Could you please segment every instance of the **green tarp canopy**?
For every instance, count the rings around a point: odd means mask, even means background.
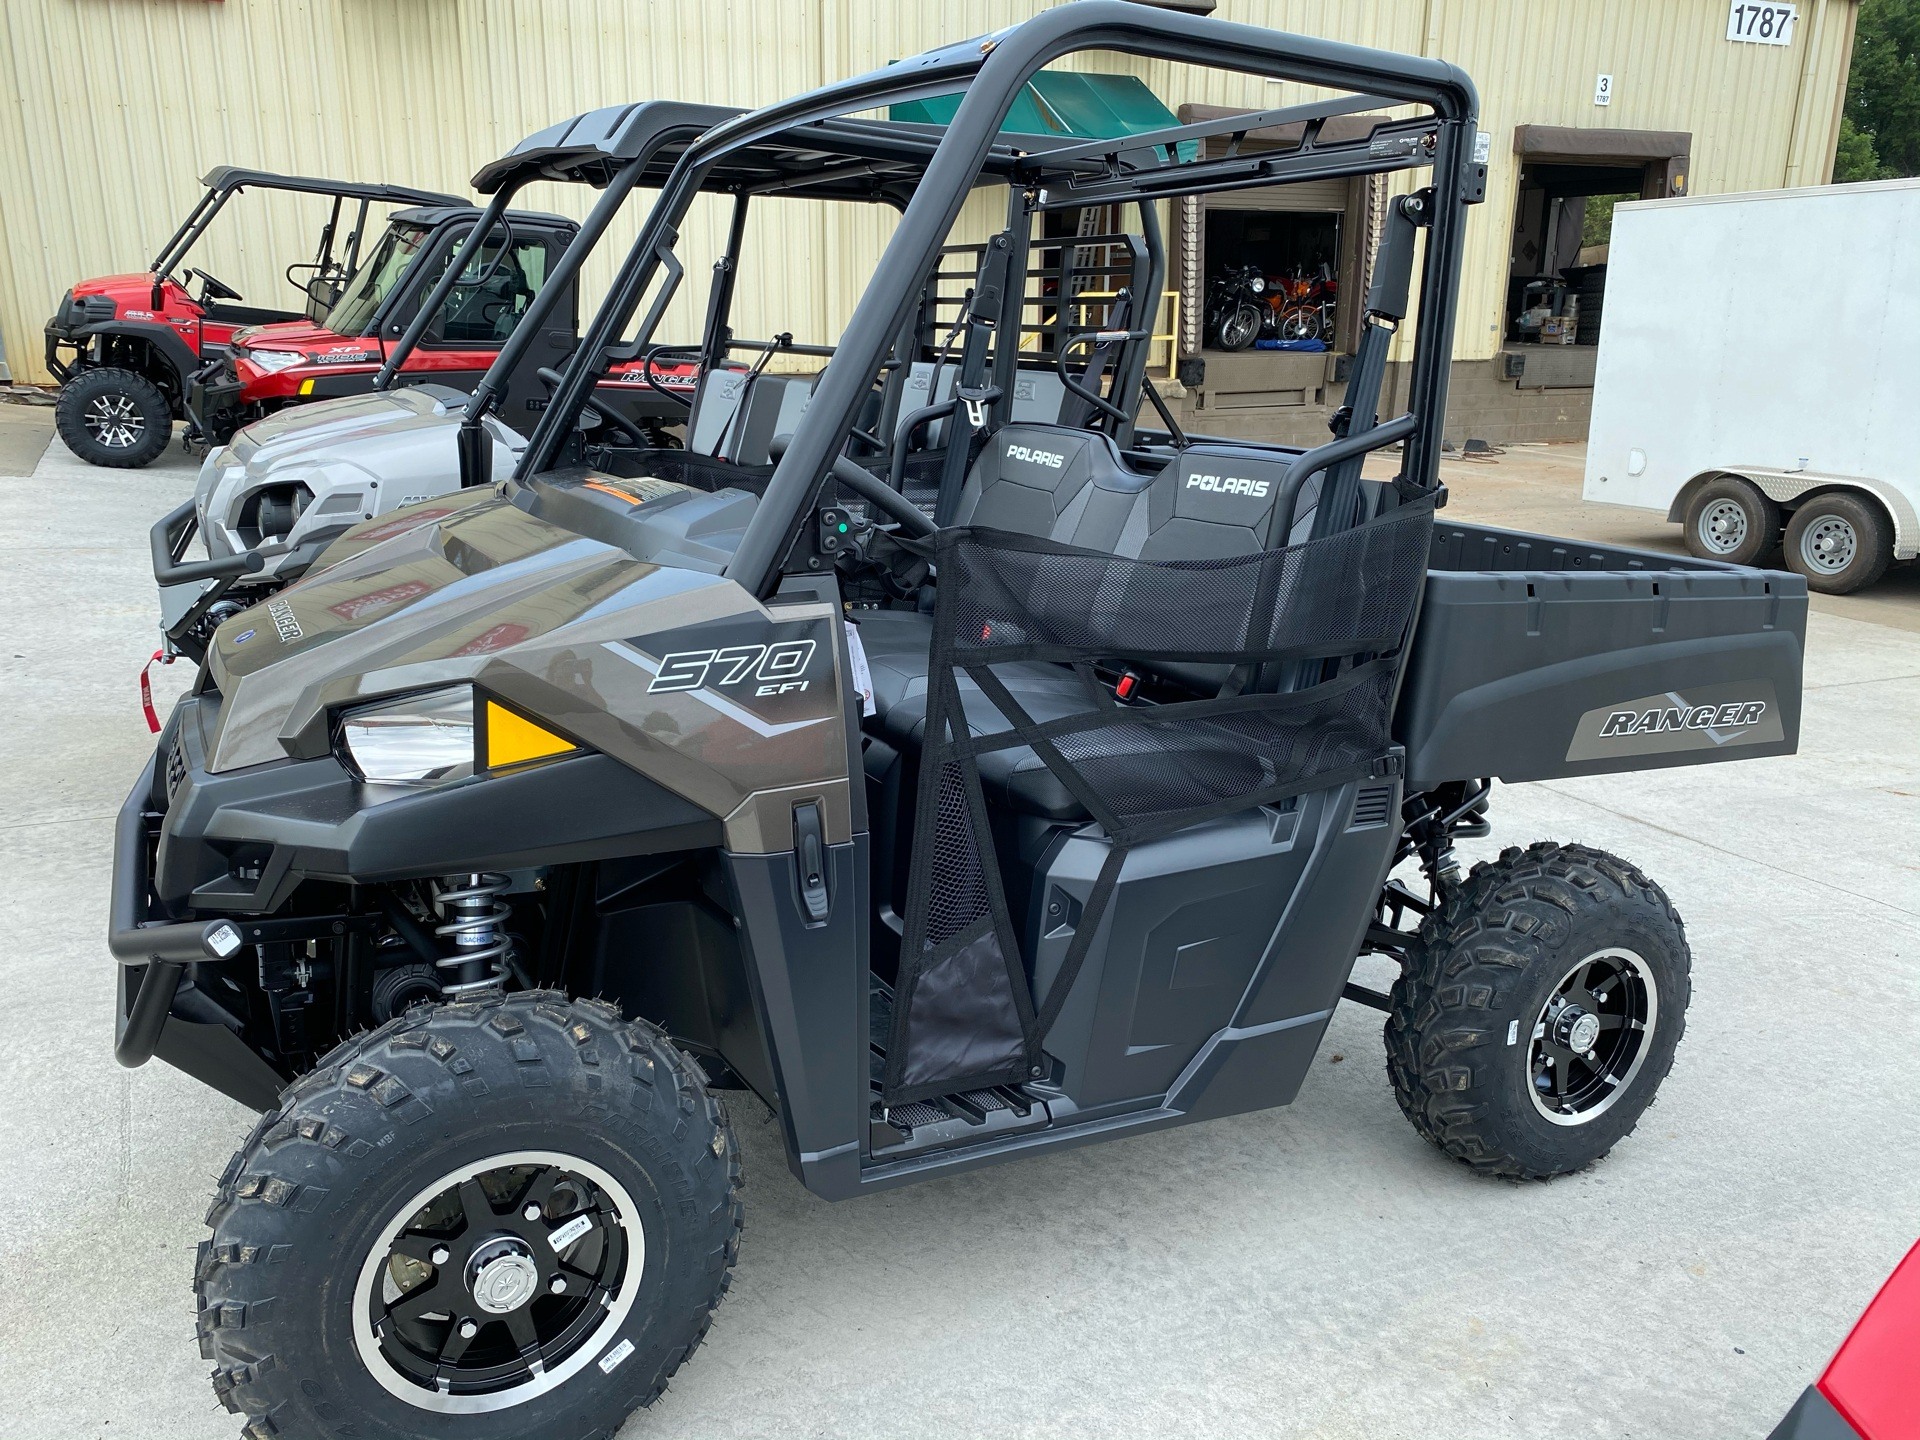
[[[1179,122],[1143,82],[1133,76],[1044,70],[1033,77],[1016,98],[1003,125],[1003,133],[1109,139],[1175,126]],[[953,119],[962,96],[955,94],[890,106],[892,120],[945,125]],[[1180,160],[1192,160],[1198,145],[1190,140],[1179,147]]]

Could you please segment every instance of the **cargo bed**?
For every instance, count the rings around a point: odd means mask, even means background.
[[[1523,781],[1788,754],[1797,748],[1807,593],[1805,579],[1791,574],[1467,524],[1441,523],[1435,529],[1429,571],[1396,716],[1396,737],[1406,750],[1409,789],[1480,777]]]

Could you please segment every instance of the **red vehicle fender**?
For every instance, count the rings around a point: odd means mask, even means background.
[[[1863,1440],[1920,1440],[1920,1244],[1914,1246],[1868,1305],[1816,1385],[1819,1391]]]

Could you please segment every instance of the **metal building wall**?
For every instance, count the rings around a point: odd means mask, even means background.
[[[1038,12],[1048,0],[969,0],[945,7],[912,0],[565,0],[5,0],[0,11],[0,328],[16,378],[41,378],[40,325],[74,279],[142,267],[196,196],[195,176],[220,163],[403,181],[462,192],[473,170],[522,136],[574,112],[651,96],[756,105]],[[1513,126],[1524,123],[1692,131],[1695,193],[1820,182],[1828,175],[1857,0],[1801,0],[1801,33],[1787,49],[1726,42],[1727,0],[1220,0],[1218,17],[1448,57],[1479,80],[1494,162],[1490,193],[1471,230],[1457,354],[1476,359],[1496,349],[1514,190]],[[792,329],[800,339],[834,339],[891,225],[884,213],[765,216],[748,242],[783,263],[749,270],[741,298],[743,329]],[[222,260],[241,269],[228,277],[260,304],[291,293],[268,265],[299,257],[311,237],[273,207],[242,211]],[[1295,88],[1114,57],[1079,65],[1138,73],[1170,107],[1193,101],[1264,108],[1299,97]],[[589,197],[548,185],[528,192],[526,203],[583,215]],[[604,284],[617,247],[606,245],[586,274],[589,298]],[[1592,106],[1594,77],[1603,70],[1617,77],[1613,105]],[[691,255],[707,252],[717,219],[691,226]],[[705,278],[691,273],[681,315],[690,320]],[[988,207],[974,204],[968,228],[990,224]]]

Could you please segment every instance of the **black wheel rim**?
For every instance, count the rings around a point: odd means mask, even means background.
[[[1631,1087],[1645,1059],[1658,1017],[1658,991],[1649,966],[1637,952],[1613,947],[1590,955],[1571,968],[1551,991],[1534,1024],[1528,1054],[1527,1086],[1536,1110],[1551,1123],[1568,1127],[1590,1123],[1611,1108]]]
[[[145,422],[131,396],[123,392],[114,392],[96,396],[87,406],[82,420],[90,436],[99,444],[108,449],[130,448],[138,443],[145,430]]]
[[[506,1409],[546,1392],[598,1357],[609,1372],[626,1354],[607,1347],[632,1306],[644,1263],[645,1241],[630,1195],[609,1174],[575,1158],[550,1152],[515,1152],[452,1172],[418,1194],[391,1219],[365,1259],[355,1297],[355,1338],[362,1360],[385,1389],[414,1405],[455,1414]]]

